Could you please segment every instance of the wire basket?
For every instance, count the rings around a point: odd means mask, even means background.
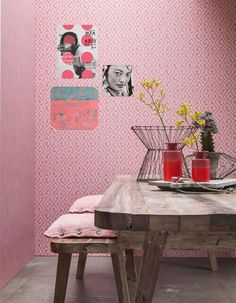
[[[236,171],[236,158],[233,157],[224,153],[218,152],[215,153],[209,153],[209,154],[205,156],[210,159],[210,166],[211,174],[210,179],[213,180],[220,180],[225,178],[232,174],[232,173]],[[185,156],[185,162],[188,168],[187,172],[186,172],[188,177],[191,177],[191,166],[192,160],[195,156],[196,155],[193,154]],[[215,164],[212,160],[212,154],[214,154],[217,156],[217,160]]]
[[[161,126],[133,126],[131,128],[145,146],[147,149],[147,151],[141,166],[137,179],[138,181],[162,180],[162,151],[166,149],[165,143],[170,142],[175,142],[179,143],[178,148],[181,152],[184,147],[183,139],[191,134],[196,132],[196,128],[194,126],[192,127],[184,126],[177,128],[173,126],[166,126],[165,128]],[[189,175],[189,169],[185,162],[184,155],[183,157],[184,170],[187,171],[186,174]]]

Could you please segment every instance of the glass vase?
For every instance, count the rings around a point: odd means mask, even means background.
[[[207,151],[196,151],[195,153],[195,157],[192,161],[192,181],[195,182],[209,182],[210,178],[210,160],[206,158]]]
[[[172,178],[175,177],[182,177],[182,153],[181,151],[177,149],[178,145],[178,143],[166,143],[167,145],[167,150],[163,151],[163,177],[164,181],[172,181]]]

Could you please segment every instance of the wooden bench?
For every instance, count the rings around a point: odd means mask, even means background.
[[[58,254],[58,261],[56,279],[54,298],[54,303],[64,303],[65,299],[72,253],[79,253],[78,263],[76,277],[78,279],[82,279],[84,274],[85,266],[87,257],[87,253],[111,253],[114,274],[118,293],[119,303],[130,303],[127,281],[126,270],[127,267],[128,278],[132,279],[136,279],[136,273],[133,261],[133,255],[132,250],[127,250],[126,264],[124,257],[124,249],[119,244],[116,238],[75,238],[71,239],[68,238],[64,239],[51,239],[51,251]]]

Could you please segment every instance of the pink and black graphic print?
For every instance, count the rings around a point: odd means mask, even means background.
[[[61,79],[86,78],[95,78],[97,75],[97,36],[98,34],[97,27],[93,25],[61,25],[57,27],[57,78]]]

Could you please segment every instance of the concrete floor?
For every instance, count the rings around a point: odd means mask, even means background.
[[[209,270],[209,266],[208,259],[202,258],[163,258],[158,283],[155,292],[154,303],[193,303],[197,302],[206,303],[236,303],[236,259],[219,259],[219,271],[214,273]],[[53,298],[57,258],[55,257],[35,257],[7,286],[0,291],[0,303],[53,303]],[[66,303],[118,303],[116,289],[110,257],[89,257],[87,261],[84,280],[76,280],[75,277],[77,258],[73,256],[67,291]],[[129,281],[130,294],[133,295],[135,290],[135,282]]]

